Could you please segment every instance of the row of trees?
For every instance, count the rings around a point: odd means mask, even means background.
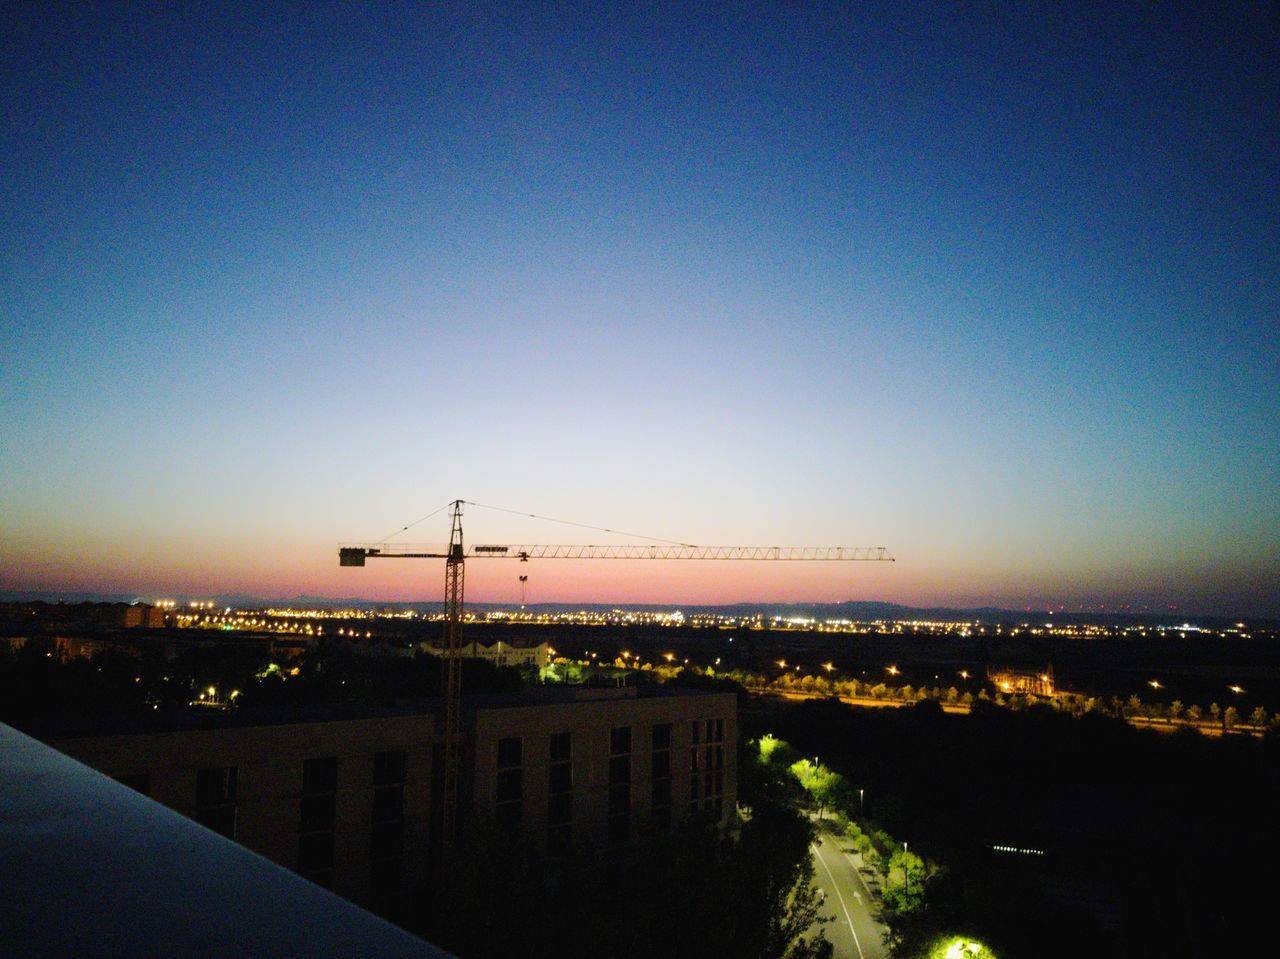
[[[1079,716],[1096,714],[1125,719],[1139,718],[1154,722],[1258,731],[1280,728],[1280,713],[1273,715],[1260,705],[1245,713],[1234,704],[1222,709],[1216,702],[1204,707],[1175,700],[1168,704],[1145,701],[1135,694],[1127,698],[1090,696],[1082,694],[1060,694],[1050,698],[981,689],[976,693],[954,687],[914,686],[907,684],[895,686],[852,679],[833,679],[816,674],[798,675],[787,671],[775,677],[738,670],[723,674],[753,691],[807,694],[816,698],[835,697],[846,699],[864,698],[888,702],[912,703],[930,700],[946,705],[970,707],[977,701],[1018,709],[1047,702],[1051,707]]]
[[[889,929],[890,941],[895,948],[901,948],[921,915],[928,909],[931,888],[942,872],[941,867],[913,852],[874,821],[865,818],[858,793],[845,776],[820,762],[817,758],[800,758],[793,746],[767,733],[755,742],[758,763],[778,775],[785,771],[799,788],[810,806],[816,809],[820,817],[832,812],[839,832],[848,839],[860,855],[866,868],[879,876],[883,920]]]

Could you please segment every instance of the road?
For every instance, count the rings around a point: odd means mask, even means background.
[[[861,860],[853,850],[850,842],[828,831],[823,823],[819,823],[818,839],[811,848],[814,856],[815,883],[824,898],[819,915],[832,917],[832,921],[824,924],[822,928],[834,948],[834,959],[888,959],[888,951],[883,942],[885,927],[873,918],[877,905],[873,891],[858,870]]]

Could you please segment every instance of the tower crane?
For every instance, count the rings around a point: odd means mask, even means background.
[[[435,548],[389,543],[343,545],[339,547],[339,566],[363,567],[369,559],[445,559],[445,631],[443,681],[444,720],[443,727],[443,789],[440,840],[443,847],[451,842],[456,824],[461,714],[461,662],[465,562],[470,559],[516,559],[524,563],[532,559],[699,560],[778,561],[856,561],[895,562],[885,547],[825,547],[699,546],[666,542],[654,545],[464,545],[462,524],[463,508],[469,502],[459,499],[447,505],[451,512],[451,532],[448,546]]]

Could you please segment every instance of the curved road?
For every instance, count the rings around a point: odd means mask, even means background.
[[[815,884],[824,897],[819,916],[832,918],[821,927],[834,948],[834,959],[888,959],[889,953],[883,939],[886,928],[873,917],[879,906],[874,895],[857,868],[861,861],[847,840],[829,831],[824,823],[818,822],[818,839],[811,848],[814,860]]]

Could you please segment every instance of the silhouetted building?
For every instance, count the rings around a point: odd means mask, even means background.
[[[484,644],[477,641],[468,642],[461,647],[460,655],[466,658],[482,659],[500,667],[530,665],[543,669],[547,667],[551,660],[552,647],[548,642],[530,643],[514,643],[498,640],[491,644]],[[436,656],[443,656],[445,652],[444,646],[424,641],[419,643],[419,648],[423,651]]]
[[[427,880],[433,834],[433,789],[440,750],[434,712],[422,706],[353,712],[339,708],[254,717],[246,710],[182,719],[187,727],[49,738],[54,747],[274,861],[375,910],[392,914]],[[667,831],[692,811],[728,825],[736,807],[736,700],[732,694],[654,687],[606,689],[544,687],[464,701],[460,808],[462,823],[501,830],[553,857],[585,842],[617,860],[648,831]]]

